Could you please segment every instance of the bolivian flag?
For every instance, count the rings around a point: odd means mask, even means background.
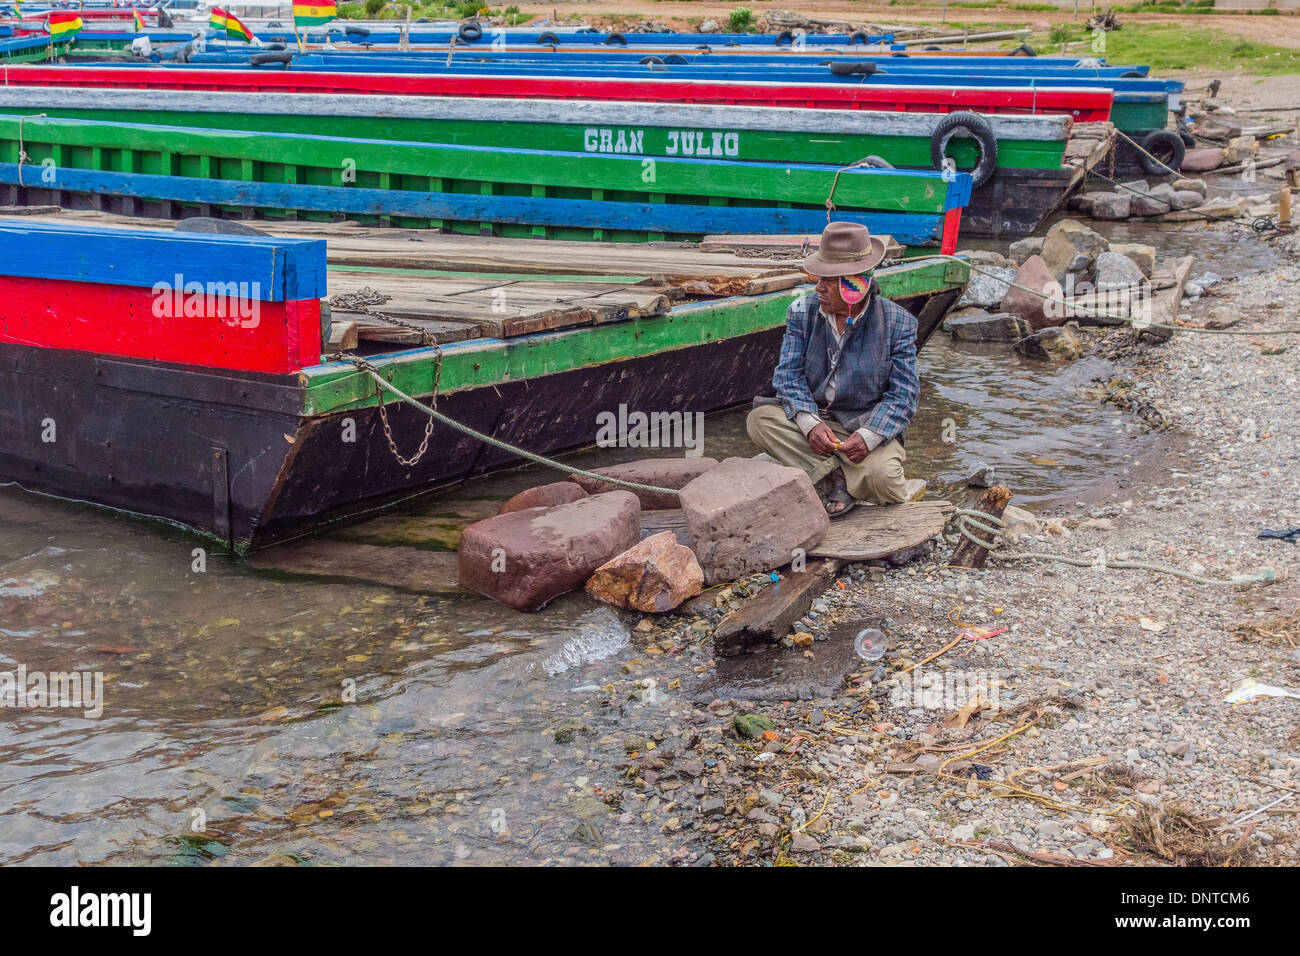
[[[317,26],[328,22],[337,17],[337,8],[335,0],[293,0],[293,14],[296,27],[302,27]]]
[[[210,29],[222,34],[229,39],[235,39],[251,43],[253,39],[253,34],[238,18],[220,8],[213,7],[211,11],[210,18]]]
[[[72,39],[83,26],[83,22],[78,14],[66,12],[51,12],[48,17],[48,30],[52,39]]]
[[[146,26],[138,10],[132,9],[135,32],[142,32],[146,30]]]

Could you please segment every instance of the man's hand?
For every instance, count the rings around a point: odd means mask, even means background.
[[[866,443],[861,434],[855,431],[843,442],[837,450],[848,458],[852,463],[859,463],[868,455],[869,451]]]
[[[808,433],[807,438],[810,447],[815,454],[827,457],[837,451],[837,440],[829,427],[823,423],[819,423]]]

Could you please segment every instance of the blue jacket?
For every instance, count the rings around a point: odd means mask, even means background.
[[[792,422],[801,410],[825,418],[831,414],[849,432],[864,426],[888,440],[900,439],[919,406],[919,380],[917,370],[917,320],[909,311],[879,295],[874,285],[866,311],[846,331],[840,351],[835,397],[828,407],[819,407],[816,399],[832,370],[830,356],[835,344],[826,320],[821,315],[816,291],[797,299],[787,310],[786,329],[772,384],[787,416]]]

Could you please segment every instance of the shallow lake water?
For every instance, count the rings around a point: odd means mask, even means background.
[[[643,703],[598,691],[635,668],[627,618],[578,594],[559,599],[541,614],[523,615],[470,595],[428,596],[344,581],[290,581],[214,555],[200,574],[192,568],[193,539],[164,527],[0,487],[0,672],[98,672],[104,680],[102,716],[51,707],[0,710],[0,863],[211,865],[258,862],[315,864],[634,863],[664,860],[685,837],[661,832],[659,816],[611,812],[600,793],[616,782],[628,726],[673,732],[680,698],[701,675],[707,655],[684,653],[676,663],[680,684]],[[1005,346],[957,346],[940,333],[922,353],[923,408],[909,433],[907,471],[953,493],[973,462],[991,463],[1022,505],[1068,504],[1103,482],[1122,482],[1155,444],[1122,415],[1082,393],[1110,367],[1094,358],[1059,367],[1015,357]],[[493,511],[500,499],[555,476],[532,468],[491,477],[409,504],[404,512],[454,522]],[[706,420],[706,455],[752,455],[741,410],[716,414]],[[590,467],[643,456],[645,451],[587,451],[567,460]]]

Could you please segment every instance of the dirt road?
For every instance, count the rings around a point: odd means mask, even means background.
[[[724,24],[731,11],[742,5],[752,9],[758,19],[768,10],[793,10],[822,19],[842,17],[847,21],[885,25],[907,23],[940,23],[941,11],[939,5],[902,7],[882,4],[864,4],[847,0],[820,0],[814,8],[785,1],[730,3],[703,0],[587,0],[583,2],[517,3],[523,13],[536,16],[578,17],[593,20],[598,18],[625,17],[663,21],[675,29],[689,29],[692,23],[709,17]],[[1122,14],[1122,22],[1211,27],[1246,38],[1282,46],[1300,48],[1300,17],[1284,15],[1262,19],[1258,16]],[[1092,12],[1091,2],[1081,3],[1077,22],[1069,9],[1053,11],[1023,11],[991,8],[986,10],[949,9],[948,22],[967,24],[1030,24],[1083,22]]]

